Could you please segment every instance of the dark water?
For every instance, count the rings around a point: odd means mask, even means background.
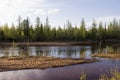
[[[96,80],[98,79],[100,74],[105,73],[109,74],[110,69],[115,69],[113,68],[118,67],[120,70],[120,59],[116,59],[98,58],[101,61],[99,62],[91,63],[75,65],[68,66],[55,68],[51,68],[44,70],[39,69],[21,70],[14,71],[0,72],[0,80],[80,80],[80,74],[84,72],[85,73],[87,74],[87,80]],[[15,48],[7,47],[1,47],[0,50],[0,55],[3,56],[19,56],[23,55],[40,56],[52,56],[64,58],[93,58],[89,55],[92,54],[96,54],[101,52],[102,53],[120,53],[120,47],[116,45],[112,45],[114,46],[101,46],[103,47],[97,46],[50,46],[38,47],[32,46],[28,48],[19,47]]]

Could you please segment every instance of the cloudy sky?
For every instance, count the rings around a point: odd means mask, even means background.
[[[42,22],[44,22],[46,17],[48,16],[50,21],[51,25],[55,26],[58,25],[63,25],[68,20],[70,20],[73,24],[74,26],[75,24],[79,25],[82,18],[84,18],[87,24],[87,25],[91,23],[92,19],[96,19],[96,22],[102,21],[104,22],[108,22],[113,20],[113,18],[120,19],[120,4],[119,6],[120,0],[0,0],[0,25],[7,23],[10,24],[13,22],[16,23],[19,15],[24,19],[24,18],[29,17],[32,24],[33,23],[34,23],[37,16],[39,16],[40,17]]]

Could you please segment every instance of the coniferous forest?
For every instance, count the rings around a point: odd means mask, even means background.
[[[41,22],[39,17],[36,18],[36,22],[34,26],[31,24],[29,18],[22,20],[20,16],[18,18],[18,23],[16,27],[13,23],[12,26],[8,26],[8,24],[7,24],[0,26],[0,42],[10,42],[14,41],[19,42],[28,41],[28,40],[32,42],[55,41],[96,41],[115,40],[119,40],[120,38],[120,21],[118,21],[115,19],[113,19],[113,21],[106,25],[106,24],[101,22],[98,24],[97,24],[94,19],[93,22],[90,28],[87,28],[86,24],[85,23],[84,19],[81,20],[80,26],[73,26],[71,22],[69,21],[63,26],[59,26],[58,28],[54,28],[49,24],[49,20],[47,17],[45,23],[43,23]]]

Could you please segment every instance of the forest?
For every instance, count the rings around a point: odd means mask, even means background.
[[[54,28],[50,25],[48,17],[46,19],[45,23],[43,23],[41,22],[39,17],[37,17],[35,22],[36,22],[34,26],[31,24],[29,18],[22,20],[20,16],[18,18],[18,24],[16,27],[13,23],[12,26],[8,26],[8,24],[7,24],[0,26],[0,42],[10,42],[14,41],[19,42],[29,41],[34,42],[40,42],[57,41],[77,41],[75,42],[84,41],[97,41],[114,40],[119,40],[120,38],[120,21],[118,21],[115,19],[113,19],[113,21],[106,25],[106,23],[99,22],[99,24],[98,25],[94,19],[91,26],[89,29],[88,29],[83,18],[81,21],[80,26],[73,26],[71,22],[69,20],[64,26],[54,27]]]

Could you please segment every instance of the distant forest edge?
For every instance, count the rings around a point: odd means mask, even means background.
[[[69,21],[68,20],[64,27],[52,28],[50,24],[49,25],[49,20],[50,19],[46,18],[46,22],[44,24],[41,22],[39,17],[36,18],[36,24],[34,26],[30,24],[29,18],[22,20],[20,16],[18,18],[18,24],[16,27],[14,24],[11,26],[9,26],[6,24],[0,27],[0,42],[13,42],[11,41],[22,42],[28,41],[35,42],[41,42],[58,41],[77,41],[75,42],[84,41],[97,41],[114,40],[120,40],[120,21],[118,21],[115,19],[107,25],[101,22],[98,24],[97,24],[94,19],[93,22],[90,28],[88,29],[87,29],[83,18],[80,25],[81,26],[73,26],[71,22]]]

